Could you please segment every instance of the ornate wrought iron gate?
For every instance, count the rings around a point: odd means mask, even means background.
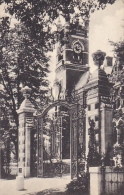
[[[80,109],[82,109],[78,103],[76,104],[68,104],[66,101],[62,100],[58,100],[60,101],[56,101],[51,104],[43,111],[41,115],[37,116],[37,160],[37,175],[38,177],[42,177],[45,176],[44,171],[46,165],[44,162],[44,148],[43,141],[44,143],[43,132],[43,118],[48,111],[52,108],[56,107],[57,106],[62,106],[68,109],[68,110],[70,117],[70,149],[71,167],[70,166],[71,177],[72,179],[78,177],[78,161],[79,163],[78,157],[80,149],[81,146],[82,148],[83,138],[82,139],[83,132],[82,134],[83,130],[81,124],[82,118],[83,120],[83,115],[80,114]],[[62,173],[62,129],[61,123],[58,122],[58,127],[59,125],[58,132],[56,132],[56,139],[58,139],[59,140],[58,145],[59,150],[58,153],[58,158],[56,158],[57,162],[53,165],[51,162],[50,169],[54,168],[54,174],[56,171],[57,175],[61,175]],[[56,129],[53,129],[53,131],[56,131]],[[81,155],[80,157],[80,163],[81,161]],[[79,136],[80,133],[80,138]],[[56,167],[55,165],[56,163]]]

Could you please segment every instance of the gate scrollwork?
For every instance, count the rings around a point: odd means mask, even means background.
[[[38,142],[37,147],[37,159],[38,157],[37,173],[38,177],[43,177],[44,173],[43,169],[47,166],[44,162],[43,151],[44,150],[43,145],[43,118],[48,111],[52,108],[57,107],[55,106],[61,107],[65,107],[68,111],[70,118],[70,138],[71,156],[70,154],[71,160],[71,178],[77,178],[79,174],[83,171],[85,153],[84,155],[84,149],[85,145],[84,140],[84,134],[85,124],[84,122],[85,114],[83,106],[79,103],[79,97],[74,93],[72,99],[72,97],[67,100],[58,100],[51,102],[49,102],[41,114],[37,116],[38,120],[38,129],[37,138]],[[59,174],[57,173],[61,174],[62,172],[62,148],[61,150],[62,135],[61,130],[62,132],[61,115],[57,118],[51,124],[51,134],[49,134],[52,138],[52,136],[56,136],[55,138],[56,142],[54,143],[54,147],[51,147],[51,154],[49,162],[50,160],[51,166],[49,163],[49,169],[54,169],[54,173]],[[56,158],[56,163],[52,164],[53,159],[55,160]]]

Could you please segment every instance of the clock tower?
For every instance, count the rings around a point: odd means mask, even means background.
[[[89,40],[88,36],[89,28],[89,22],[87,19],[84,24],[85,25],[80,25],[79,23],[72,27],[71,27],[67,22],[63,28],[59,29],[60,33],[61,34],[60,39],[57,44],[57,51],[56,62],[57,60],[56,69],[56,80],[60,85],[61,83],[61,90],[66,90],[68,96],[70,96],[73,89],[76,84],[81,76],[89,69],[88,65],[89,49]]]

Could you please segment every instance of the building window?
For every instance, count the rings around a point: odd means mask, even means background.
[[[120,106],[120,100],[119,98],[116,102],[116,108],[117,110]]]
[[[91,105],[88,105],[88,111],[92,110],[91,109]]]
[[[99,121],[99,117],[97,116],[95,116],[95,121]]]
[[[96,103],[95,105],[95,109],[98,109],[99,107],[99,103]]]

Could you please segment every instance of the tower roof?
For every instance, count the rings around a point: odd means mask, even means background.
[[[90,76],[90,72],[88,71],[86,72],[82,75],[81,76],[77,83],[75,87],[75,90],[77,90],[83,87],[85,87],[85,86],[88,82]]]

